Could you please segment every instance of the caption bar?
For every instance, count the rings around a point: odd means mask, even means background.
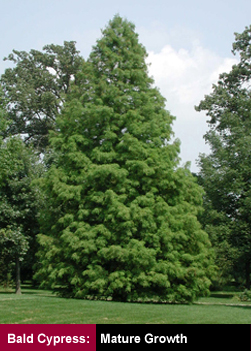
[[[53,349],[59,351],[76,350],[88,351],[103,350],[105,346],[109,346],[109,350],[114,349],[128,349],[128,345],[140,345],[148,349],[152,348],[165,349],[167,348],[173,350],[177,349],[186,350],[191,347],[195,350],[201,350],[202,346],[222,348],[226,349],[232,346],[234,342],[238,341],[238,345],[243,351],[250,350],[250,325],[162,325],[112,325],[62,324],[63,325],[53,324],[38,325],[32,324],[22,325],[2,324],[0,327],[0,333],[1,349],[5,351],[40,350],[44,350]]]

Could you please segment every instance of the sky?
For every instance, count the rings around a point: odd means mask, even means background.
[[[10,66],[10,62],[1,60],[14,49],[28,51],[32,49],[42,50],[43,46],[49,44],[55,44],[62,45],[64,41],[75,40],[77,48],[83,57],[87,59],[92,47],[101,36],[101,30],[116,13],[135,24],[140,41],[145,47],[148,53],[149,73],[155,80],[155,84],[166,99],[166,107],[176,118],[173,127],[175,135],[181,142],[181,165],[191,161],[191,171],[198,173],[199,169],[196,161],[200,153],[210,153],[209,145],[205,145],[203,136],[208,129],[206,122],[207,118],[204,112],[196,112],[194,108],[212,88],[212,84],[217,82],[220,73],[231,71],[231,66],[239,61],[231,52],[235,32],[242,33],[251,23],[251,1],[247,0],[171,0],[87,0],[0,0],[1,10],[0,33],[0,75]]]

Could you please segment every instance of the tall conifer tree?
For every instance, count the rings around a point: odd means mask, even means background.
[[[145,59],[147,55],[144,47],[140,44],[133,24],[116,15],[103,32],[78,78],[79,88],[73,92],[57,122],[58,132],[52,135],[51,142],[57,153],[57,162],[49,171],[44,183],[48,196],[48,206],[42,217],[42,233],[39,238],[41,248],[39,256],[40,262],[37,278],[53,287],[60,286],[64,296],[85,297],[89,296],[108,297],[118,300],[135,300],[139,298],[149,298],[172,301],[191,300],[208,291],[212,266],[209,241],[206,233],[202,231],[196,217],[202,202],[202,193],[188,169],[178,168],[179,141],[171,142],[173,118],[165,108],[165,101],[149,76]]]

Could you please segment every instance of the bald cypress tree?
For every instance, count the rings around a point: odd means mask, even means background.
[[[41,217],[42,227],[40,237],[39,269],[36,276],[44,285],[48,284],[52,287],[60,286],[63,295],[84,298],[90,296],[103,297],[126,301],[141,298],[174,301],[190,301],[208,291],[212,266],[209,241],[206,233],[202,231],[196,217],[202,202],[202,192],[188,169],[178,168],[179,141],[171,142],[173,135],[171,126],[174,118],[165,108],[165,101],[149,76],[145,59],[147,55],[144,47],[140,44],[133,24],[116,15],[102,33],[102,38],[98,41],[78,78],[79,86],[72,93],[57,121],[57,131],[51,136],[51,142],[57,154],[57,162],[51,167],[43,184],[48,196],[47,208]]]

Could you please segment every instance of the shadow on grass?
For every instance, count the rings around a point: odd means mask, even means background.
[[[223,306],[235,308],[246,309],[251,309],[251,305],[238,304],[240,305],[236,304],[232,305],[227,304]]]
[[[3,295],[7,295],[10,294],[15,295],[15,292],[13,291],[0,291],[0,295],[5,294]]]
[[[234,297],[234,294],[232,293],[223,293],[219,292],[217,293],[212,293],[211,292],[210,297],[221,298],[228,298],[230,299]]]
[[[21,295],[19,295],[15,294],[15,290],[11,291],[5,290],[7,291],[2,290],[1,292],[0,290],[0,300],[2,295],[9,296],[25,296],[29,295],[41,297],[50,297],[54,298],[59,297],[49,291],[43,290],[36,290],[33,288],[28,288],[24,287],[26,288],[21,288]]]

